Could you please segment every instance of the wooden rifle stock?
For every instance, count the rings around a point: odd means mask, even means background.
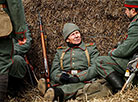
[[[40,13],[38,13],[39,21],[39,25],[41,37],[41,41],[43,54],[44,60],[45,73],[46,79],[46,86],[47,88],[50,87],[49,71],[48,64],[47,55],[46,48],[45,39],[42,27],[42,23]]]

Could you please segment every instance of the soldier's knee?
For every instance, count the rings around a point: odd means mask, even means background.
[[[98,56],[95,60],[96,65],[97,64],[100,64],[103,60],[103,56]]]
[[[19,62],[19,63],[25,60],[24,59],[23,57],[19,55],[15,55],[14,58],[14,62]]]

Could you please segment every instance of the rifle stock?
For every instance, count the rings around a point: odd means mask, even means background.
[[[49,71],[48,64],[47,55],[46,48],[45,39],[42,27],[42,23],[40,13],[38,13],[39,21],[39,25],[41,37],[41,41],[43,54],[44,62],[45,72],[46,82],[46,86],[49,87],[50,87],[50,83],[48,82],[50,82],[49,75]]]

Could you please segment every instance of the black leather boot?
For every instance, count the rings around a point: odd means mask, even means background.
[[[8,83],[8,74],[3,74],[5,75],[0,75],[0,102],[5,102],[6,98],[7,91]]]
[[[22,84],[24,83],[22,82],[23,80],[19,78],[14,78],[16,77],[9,76],[8,89],[8,95],[12,96],[10,97],[14,97],[18,96],[18,92],[20,92],[20,91],[23,86]]]
[[[113,89],[113,93],[115,94],[116,93],[120,90],[121,90],[125,82],[125,80],[120,76],[119,76],[117,72],[113,72],[111,73],[105,78],[109,84],[110,84]]]
[[[63,102],[64,98],[64,91],[63,93],[62,89],[58,88],[54,88],[55,92],[55,96],[54,100],[57,100],[59,102]]]

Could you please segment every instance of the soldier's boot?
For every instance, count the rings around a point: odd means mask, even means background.
[[[115,94],[116,93],[120,90],[121,90],[125,82],[125,81],[122,77],[117,74],[119,73],[113,72],[105,78],[109,84],[110,84],[113,89],[113,93]]]
[[[8,83],[8,74],[4,74],[6,75],[0,75],[0,102],[5,102],[6,98],[7,91]]]
[[[10,76],[9,75],[8,89],[8,95],[12,96],[10,97],[14,97],[18,96],[18,92],[20,92],[23,87],[23,79],[18,78]]]
[[[42,95],[44,95],[46,91],[46,80],[44,78],[40,78],[38,82],[38,86],[37,86],[39,91],[40,91]]]
[[[46,92],[44,96],[45,101],[52,102],[63,102],[64,98],[64,91],[63,93],[62,89],[58,88],[49,88]]]

